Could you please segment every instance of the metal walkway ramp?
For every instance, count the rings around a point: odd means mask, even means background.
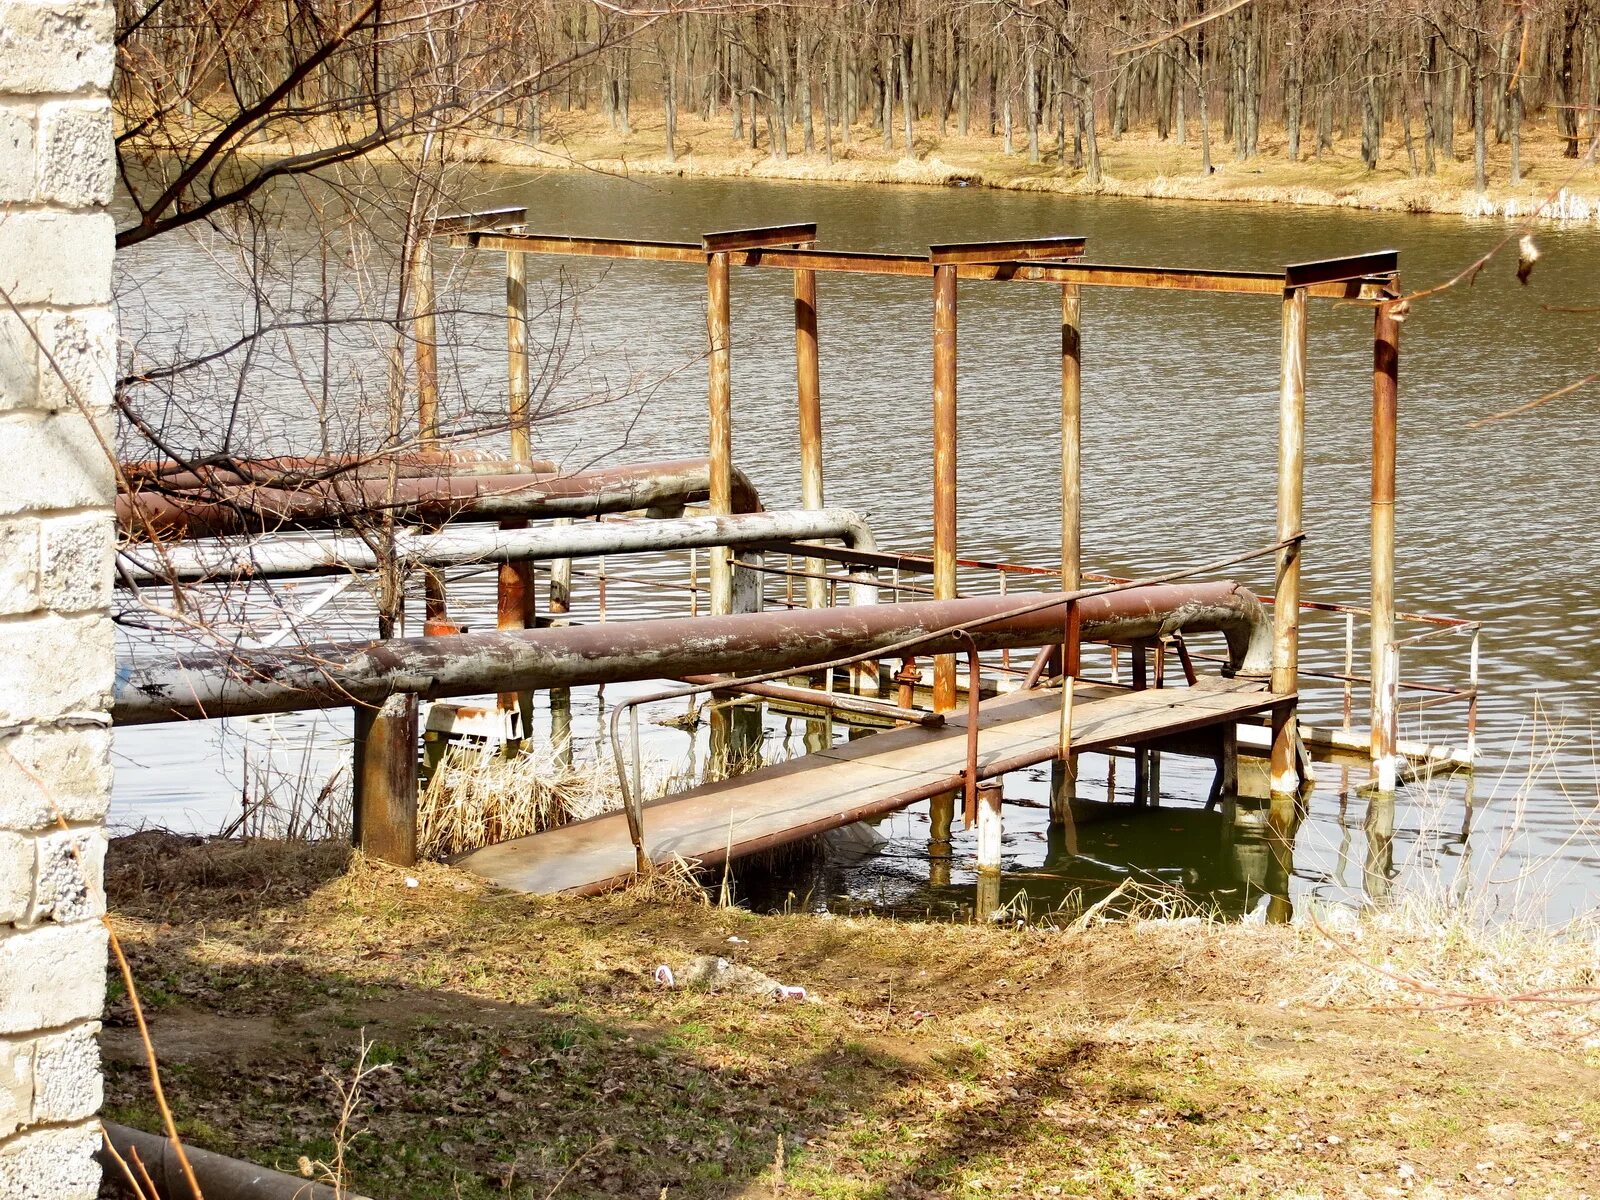
[[[865,818],[887,813],[960,785],[966,761],[967,715],[962,711],[937,728],[910,727],[874,734],[822,751],[657,800],[644,808],[644,836],[652,861],[663,865],[675,857],[708,865],[791,842]],[[1201,678],[1195,685],[1134,691],[1097,684],[1079,684],[1075,691],[1072,746],[1079,751],[1099,750],[1230,723],[1294,699],[1268,693],[1259,681]],[[470,852],[456,864],[511,889],[536,894],[592,894],[624,883],[633,875],[635,860],[625,815],[619,811]],[[1060,694],[1051,691],[1012,694],[987,701],[980,706],[979,774],[990,779],[1055,758],[1059,738]]]

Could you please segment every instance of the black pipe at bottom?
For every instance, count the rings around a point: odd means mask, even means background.
[[[354,1193],[205,1150],[186,1145],[183,1149],[206,1200],[368,1200]],[[156,1200],[193,1200],[192,1193],[170,1138],[105,1121],[103,1126],[115,1152],[132,1168],[135,1150],[157,1190]],[[128,1183],[121,1167],[103,1142],[97,1153],[105,1177],[126,1192]]]

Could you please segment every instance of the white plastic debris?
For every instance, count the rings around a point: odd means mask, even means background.
[[[418,878],[407,876],[404,880],[404,885],[408,888],[416,888],[420,886]]]
[[[736,935],[732,935],[726,940],[730,944],[747,944],[746,939],[741,938]]]
[[[676,987],[676,981],[670,966],[662,964],[655,969],[653,978],[655,982],[669,988]]]
[[[804,1002],[809,998],[806,989],[800,986],[780,985],[777,998],[785,1001],[792,1000]]]

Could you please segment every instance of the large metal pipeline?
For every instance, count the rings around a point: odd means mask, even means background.
[[[352,476],[385,477],[392,469],[397,478],[432,477],[442,475],[501,475],[558,472],[559,464],[543,458],[520,463],[506,458],[504,452],[473,448],[452,448],[435,450],[415,449],[392,454],[285,456],[252,459],[227,456],[188,464],[170,460],[129,461],[119,464],[119,475],[135,490],[145,487],[179,491],[247,486],[292,487],[313,480]]]
[[[501,631],[445,637],[312,645],[293,651],[191,652],[154,664],[119,664],[112,721],[127,725],[378,703],[394,693],[413,693],[427,699],[681,677],[705,672],[732,676],[790,669],[892,646],[935,630],[968,626],[980,650],[1016,649],[1051,644],[1063,638],[1062,606],[1003,616],[1050,599],[1046,594],[872,606],[617,622],[530,631]],[[1254,675],[1270,670],[1271,626],[1256,596],[1236,583],[1156,585],[1083,596],[1078,602],[1083,640],[1120,642],[1148,640],[1174,633],[1220,632],[1227,638],[1231,672]],[[952,635],[919,645],[918,654],[954,653],[967,646],[963,637]]]
[[[848,509],[828,509],[599,523],[503,530],[491,525],[453,525],[439,532],[396,531],[395,553],[401,564],[441,568],[475,564],[594,557],[718,546],[745,547],[798,540],[839,539],[849,548],[871,552],[878,548],[866,520]],[[245,542],[230,540],[180,542],[159,548],[138,543],[120,550],[121,563],[134,583],[148,584],[213,580],[290,578],[376,570],[380,558],[369,541],[354,535],[321,533],[291,540],[275,537]]]
[[[645,509],[680,511],[685,504],[706,500],[710,491],[710,467],[708,459],[687,459],[598,469],[568,474],[522,474],[483,476],[436,475],[387,480],[358,477],[320,480],[292,489],[241,486],[201,500],[146,491],[120,495],[115,500],[119,533],[136,539],[231,536],[292,528],[311,529],[349,527],[359,519],[371,519],[387,511],[401,524],[440,524],[467,515],[483,519],[585,517]],[[761,511],[759,495],[747,475],[733,471],[733,510],[738,513]]]
[[[206,1200],[367,1200],[358,1194],[184,1144],[183,1150]],[[156,1200],[192,1200],[192,1191],[169,1138],[106,1121],[102,1124],[112,1147],[130,1167],[135,1150],[156,1188]],[[98,1154],[106,1179],[125,1185],[122,1169],[103,1145]]]

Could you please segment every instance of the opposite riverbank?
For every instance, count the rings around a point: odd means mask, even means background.
[[[609,174],[977,187],[1072,195],[1280,204],[1524,219],[1555,198],[1545,212],[1551,219],[1600,222],[1600,170],[1561,156],[1563,144],[1549,128],[1529,124],[1522,143],[1522,183],[1510,186],[1509,146],[1490,146],[1488,191],[1473,188],[1470,130],[1458,136],[1455,161],[1438,163],[1435,175],[1412,174],[1404,142],[1386,145],[1378,169],[1369,171],[1360,158],[1358,138],[1338,139],[1331,150],[1290,163],[1282,139],[1264,135],[1260,154],[1245,162],[1234,161],[1230,147],[1214,141],[1212,174],[1202,174],[1200,149],[1192,132],[1186,146],[1140,131],[1114,141],[1102,135],[1103,178],[1098,186],[1089,185],[1082,170],[1057,164],[1053,142],[1044,147],[1041,163],[1029,163],[1024,139],[1017,139],[1016,153],[1005,155],[1000,139],[941,135],[935,122],[925,122],[914,131],[915,158],[898,148],[886,151],[870,128],[858,128],[848,148],[836,142],[831,163],[823,152],[795,153],[780,162],[761,147],[735,142],[724,119],[709,124],[690,114],[680,116],[676,161],[666,160],[662,115],[635,111],[631,133],[619,134],[602,117],[581,113],[556,113],[547,120],[545,139],[537,147],[514,138],[458,137],[454,152],[470,161],[537,169],[590,170]],[[293,146],[256,147],[260,153],[288,152]]]
[[[1600,1174],[1600,1078],[1588,1006],[1506,999],[1450,1004],[1449,998],[1572,985],[1567,961],[1522,942],[1466,950],[1463,937],[1400,939],[1365,930],[1230,926],[1197,919],[1015,929],[803,916],[762,916],[709,905],[682,883],[589,901],[545,901],[499,892],[445,866],[388,869],[335,846],[211,843],[147,833],[114,844],[107,863],[108,897],[142,993],[178,1125],[193,1143],[289,1170],[340,1163],[348,1186],[375,1197],[722,1197],[1577,1196]],[[158,1127],[126,998],[114,993],[105,1036],[110,1118],[146,1128]],[[809,993],[803,1002],[687,985],[696,965],[720,958]],[[657,966],[670,966],[680,986],[659,982]]]

